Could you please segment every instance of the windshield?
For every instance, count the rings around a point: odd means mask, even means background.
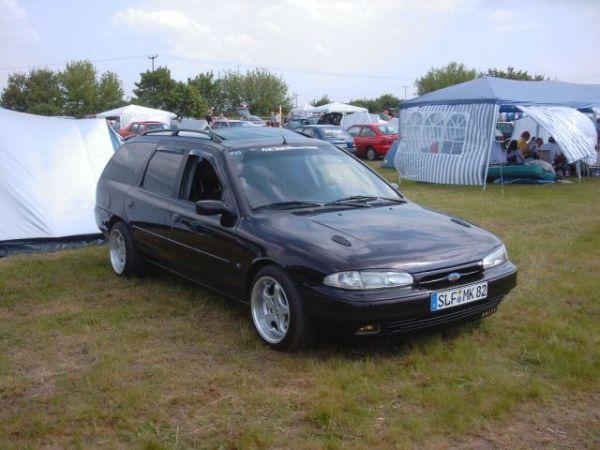
[[[379,130],[384,134],[388,135],[391,134],[397,134],[398,132],[397,127],[396,129],[393,125],[387,124],[385,125],[378,125]]]
[[[346,131],[341,128],[330,127],[326,127],[321,129],[323,134],[325,137],[336,138],[348,139],[351,140],[352,138]]]
[[[167,125],[161,123],[159,124],[147,124],[146,127],[147,130],[161,130],[168,129]]]
[[[299,146],[283,145],[272,147],[227,151],[226,156],[231,172],[239,182],[239,187],[252,209],[275,203],[292,202],[325,203],[356,196],[380,197],[400,199],[398,193],[359,162],[344,152],[333,148],[317,146]]]

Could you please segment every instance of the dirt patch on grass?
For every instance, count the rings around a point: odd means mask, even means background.
[[[529,403],[522,405],[505,420],[484,423],[481,430],[463,439],[450,442],[439,440],[426,447],[432,449],[438,449],[451,447],[458,449],[489,449],[512,448],[527,449],[550,448],[562,449],[587,448],[600,448],[600,395],[596,392],[588,395],[566,396],[560,396],[545,404]]]

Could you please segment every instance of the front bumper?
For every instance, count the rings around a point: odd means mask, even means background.
[[[426,289],[418,286],[412,287],[366,291],[352,291],[329,287],[324,285],[303,285],[301,289],[307,311],[321,321],[342,329],[355,330],[366,325],[375,325],[381,334],[396,333],[408,333],[452,323],[476,319],[493,313],[505,296],[517,285],[517,269],[512,263],[508,262],[484,272],[478,279],[470,281],[464,285],[484,281],[488,281],[488,295],[485,299],[434,312],[430,311],[430,297],[438,289]],[[454,287],[461,287],[459,282]]]

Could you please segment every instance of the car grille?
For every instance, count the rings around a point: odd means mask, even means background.
[[[504,296],[500,296],[493,299],[489,299],[482,302],[477,302],[471,305],[465,305],[454,310],[444,310],[434,313],[430,313],[425,317],[394,321],[383,323],[381,334],[402,333],[408,333],[429,328],[433,328],[455,322],[484,317],[496,312],[498,306]]]
[[[483,267],[478,263],[474,263],[465,265],[452,267],[434,271],[423,272],[414,274],[416,286],[428,289],[435,290],[447,288],[462,285],[480,280],[483,276]],[[455,273],[460,274],[460,278],[453,282],[448,279],[449,275]]]

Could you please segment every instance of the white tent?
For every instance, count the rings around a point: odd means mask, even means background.
[[[371,114],[367,112],[360,111],[349,114],[344,114],[340,122],[340,126],[345,129],[347,129],[353,125],[360,124],[371,124],[386,123],[385,121],[381,121],[378,114]]]
[[[118,117],[121,129],[125,128],[133,122],[148,121],[155,121],[170,125],[170,119],[176,117],[176,114],[166,111],[149,108],[137,105],[128,105],[122,107],[96,114],[96,117],[107,118]]]
[[[102,119],[90,119],[78,120],[47,117],[21,113],[0,109],[0,242],[19,240],[56,238],[95,234],[99,233],[94,214],[96,183],[107,162],[115,151],[106,120]]]
[[[305,105],[298,107],[293,108],[290,112],[290,115],[300,115],[300,116],[304,115],[308,115],[316,112],[315,109],[317,109],[313,106],[309,104],[305,104]]]
[[[347,104],[337,102],[333,102],[328,104],[316,107],[313,110],[313,112],[326,113],[330,113],[334,112],[343,113],[368,112],[368,109]]]

